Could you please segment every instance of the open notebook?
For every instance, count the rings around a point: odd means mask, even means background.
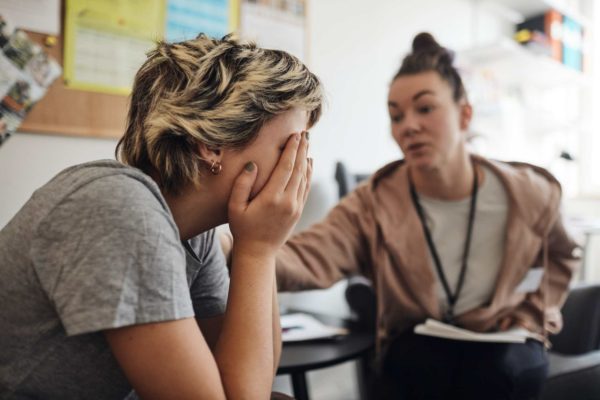
[[[293,313],[291,314],[286,314],[281,316],[282,340],[284,342],[291,342],[311,340],[333,338],[341,335],[345,335],[349,332],[343,328],[329,326],[324,324],[314,317],[308,314],[302,313]]]
[[[427,319],[424,324],[420,324],[415,327],[414,332],[418,334],[443,338],[456,340],[486,342],[507,343],[524,343],[529,338],[535,338],[535,335],[523,328],[513,328],[504,332],[486,333],[479,333],[460,328],[431,319]]]

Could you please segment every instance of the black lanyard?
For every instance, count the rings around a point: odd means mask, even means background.
[[[420,219],[427,242],[433,258],[436,269],[446,295],[448,304],[448,308],[443,317],[444,322],[454,324],[454,307],[458,299],[464,283],[466,272],[472,233],[475,217],[476,204],[478,188],[478,179],[476,171],[474,167],[474,177],[471,197],[468,226],[459,278],[455,292],[453,294],[450,288],[434,243],[429,229],[427,225],[423,208],[419,201],[413,182],[409,179],[411,196],[418,215]]]

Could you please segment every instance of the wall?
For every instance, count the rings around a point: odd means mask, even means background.
[[[65,167],[79,163],[104,158],[113,158],[116,141],[112,140],[66,137],[17,133],[0,147],[0,228],[4,226],[28,199],[36,188],[40,187]]]

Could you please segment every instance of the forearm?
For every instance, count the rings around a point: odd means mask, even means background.
[[[263,399],[268,398],[273,380],[274,351],[273,318],[273,288],[275,284],[274,257],[250,255],[236,252],[234,248],[232,261],[231,282],[227,310],[224,318],[222,332],[216,347],[215,354],[227,396],[233,398],[252,398]]]
[[[291,291],[328,288],[345,277],[352,275],[367,273],[371,268],[368,246],[368,241],[371,236],[364,231],[373,232],[370,220],[364,216],[362,221],[359,216],[365,214],[365,207],[355,194],[346,198],[329,213],[326,219],[314,225],[293,237],[277,252],[277,281],[280,291]]]
[[[278,301],[277,286],[276,282],[274,282],[273,289],[273,311],[272,316],[273,320],[272,324],[273,328],[273,348],[274,366],[273,364],[274,372],[275,376],[280,362],[282,349],[281,332],[280,318]]]

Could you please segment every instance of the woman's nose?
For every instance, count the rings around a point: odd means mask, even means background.
[[[400,128],[400,132],[402,136],[410,137],[414,135],[420,131],[420,124],[418,118],[412,113],[407,113]]]

